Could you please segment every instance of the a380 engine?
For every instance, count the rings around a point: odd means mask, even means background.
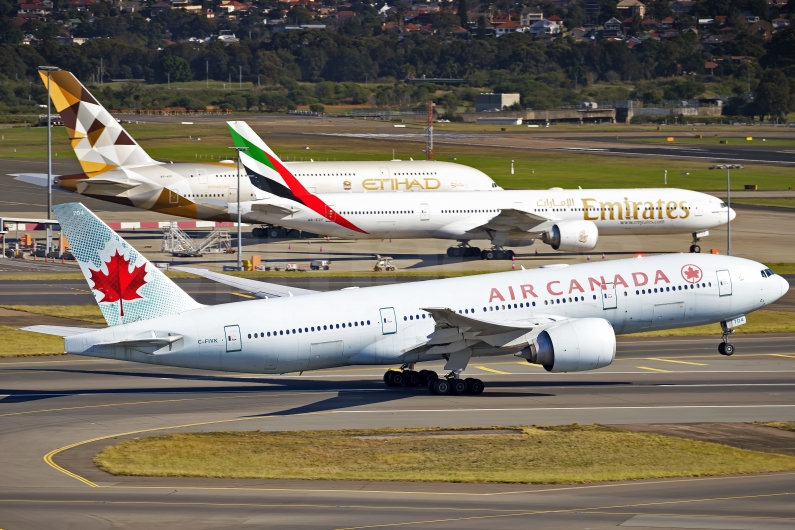
[[[554,250],[567,251],[586,251],[595,248],[598,238],[598,228],[592,221],[563,221],[556,224],[547,232],[543,234],[542,241],[550,245]]]
[[[610,365],[614,358],[616,350],[616,338],[612,326],[607,320],[599,318],[585,318],[570,321],[547,328],[534,339],[532,344],[522,351],[522,357],[527,358],[528,362],[541,365],[549,372],[571,372],[597,369]]]

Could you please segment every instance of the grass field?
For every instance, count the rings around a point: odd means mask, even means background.
[[[736,203],[761,206],[769,206],[781,208],[795,209],[795,198],[768,198],[748,199],[742,198],[744,199],[731,199],[732,204]]]
[[[436,159],[469,165],[483,171],[505,188],[520,189],[544,189],[555,186],[567,188],[644,187],[663,187],[663,171],[668,170],[668,186],[700,190],[724,190],[725,174],[709,170],[710,162],[647,158],[642,159],[571,153],[563,155],[528,150],[485,147],[457,146],[437,142],[435,147]],[[132,136],[156,159],[188,162],[192,161],[213,162],[230,157],[230,139],[224,127],[203,125],[155,124],[131,124],[125,126]],[[398,159],[423,159],[423,142],[383,141],[322,136],[307,136],[298,143],[280,138],[270,138],[266,131],[262,138],[285,160],[367,160],[389,160],[394,147]],[[46,156],[46,130],[38,128],[16,128],[0,131],[4,138],[0,142],[0,158],[42,158]],[[766,165],[747,165],[733,180],[733,188],[742,189],[745,184],[757,184],[760,190],[786,189],[795,186],[795,173],[789,168]],[[60,158],[74,158],[64,130],[56,129],[53,135],[53,151]],[[510,174],[511,159],[515,161],[515,175]],[[494,133],[494,143],[500,143],[500,133]]]
[[[760,425],[776,428],[783,430],[791,431],[795,432],[795,422],[789,421],[791,422],[758,422],[759,426]]]
[[[762,309],[749,314],[747,318],[747,323],[736,328],[736,334],[767,333],[784,333],[795,332],[795,313],[784,311],[775,311]],[[640,333],[629,335],[635,337],[655,337],[678,336],[711,335],[716,335],[720,336],[722,332],[719,323],[707,325]]]
[[[0,308],[42,315],[82,321],[98,324],[107,324],[99,308],[95,303],[90,305],[0,305]]]
[[[711,145],[720,145],[720,141],[726,141],[728,146],[778,146],[791,147],[795,146],[795,139],[768,138],[751,136],[752,140],[747,140],[747,136],[735,135],[734,136],[713,134],[705,135],[701,139],[694,136],[700,133],[693,132],[686,135],[671,133],[671,137],[675,138],[673,142],[668,142],[666,137],[624,139],[634,142],[652,144],[664,144]],[[765,131],[771,133],[776,133],[780,131]]]
[[[20,357],[42,355],[64,354],[64,343],[62,338],[60,337],[19,330],[5,325],[0,325],[0,357]]]
[[[403,429],[328,431],[182,433],[125,441],[102,450],[93,460],[100,468],[115,475],[350,480],[527,483],[570,483],[694,476],[724,475],[795,470],[795,457],[737,449],[728,446],[654,434],[638,433],[600,426],[516,427],[515,433],[503,434],[447,430],[434,436],[433,430]]]

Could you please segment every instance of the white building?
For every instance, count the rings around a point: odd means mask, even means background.
[[[528,30],[530,34],[535,36],[552,35],[557,35],[561,33],[561,26],[557,23],[552,21],[544,20],[533,23]]]

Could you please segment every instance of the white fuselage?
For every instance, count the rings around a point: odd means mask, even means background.
[[[436,324],[424,308],[447,308],[471,318],[494,323],[531,324],[539,320],[593,318],[606,319],[618,334],[712,323],[738,317],[774,302],[790,287],[780,276],[765,277],[761,272],[766,266],[749,260],[725,256],[674,254],[670,255],[457,278],[226,304],[114,327],[66,338],[66,352],[155,364],[214,370],[257,373],[282,373],[356,364],[387,365],[441,359],[441,355],[421,352]],[[185,338],[156,354],[147,354],[130,347],[99,345],[154,331],[180,335]],[[516,347],[473,347],[472,357],[516,353]],[[232,329],[242,339],[231,346],[225,339]]]
[[[557,222],[574,221],[589,221],[595,223],[600,235],[626,235],[692,233],[720,226],[728,221],[726,205],[719,199],[702,193],[678,189],[608,189],[552,190],[506,190],[490,192],[441,192],[421,195],[402,193],[380,194],[326,194],[317,196],[328,208],[325,215],[299,203],[270,195],[243,206],[244,218],[251,222],[266,222],[323,235],[357,239],[380,238],[433,238],[457,240],[494,239],[494,234],[503,231],[510,232],[512,237],[528,232],[541,233]],[[523,231],[520,227],[507,227],[498,216],[509,211],[522,211],[551,221]],[[294,208],[296,213],[284,216],[257,213],[256,202],[276,204]],[[340,224],[338,216],[345,219],[362,231],[355,231]]]

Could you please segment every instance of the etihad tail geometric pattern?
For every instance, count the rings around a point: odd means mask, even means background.
[[[160,164],[147,155],[145,151],[131,138],[116,120],[90,93],[70,71],[52,71],[50,74],[52,83],[51,90],[51,99],[67,130],[72,146],[85,174],[90,178],[118,167],[133,167]],[[39,71],[46,88],[47,82],[47,71]]]

